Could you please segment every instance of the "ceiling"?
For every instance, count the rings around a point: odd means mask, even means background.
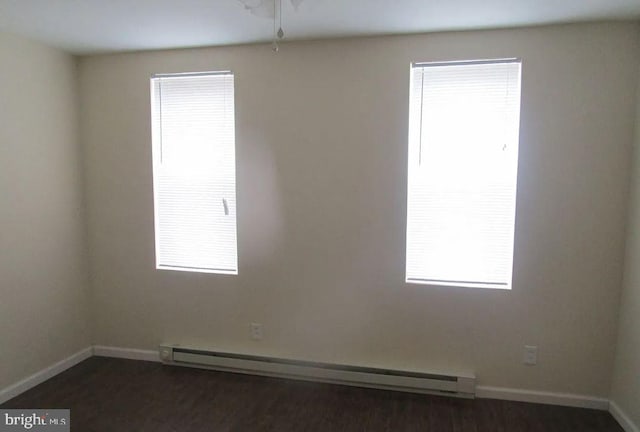
[[[0,0],[0,31],[19,34],[77,54],[120,51],[236,44],[271,40],[274,24],[271,19],[251,14],[240,0]],[[296,12],[290,0],[282,0],[283,24],[286,39],[310,39],[360,35],[393,34],[470,29],[512,27],[530,25],[601,20],[640,19],[640,0],[303,0]],[[259,2],[262,0],[245,0],[245,2]]]

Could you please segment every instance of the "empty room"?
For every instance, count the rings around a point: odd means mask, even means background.
[[[640,0],[543,1],[329,0],[0,0],[0,431],[504,431],[640,432]]]

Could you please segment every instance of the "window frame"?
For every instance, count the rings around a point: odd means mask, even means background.
[[[236,138],[235,125],[236,121],[235,106],[235,74],[230,70],[220,70],[218,71],[167,73],[158,73],[150,75],[150,101],[152,164],[154,217],[154,246],[155,266],[156,270],[172,271],[226,275],[238,275],[238,259],[237,177]],[[159,215],[158,194],[160,190],[158,166],[161,160],[162,151],[159,147],[162,143],[162,124],[156,124],[156,110],[162,110],[160,96],[156,94],[155,86],[157,81],[162,79],[207,77],[210,76],[230,76],[232,81],[231,88],[231,120],[229,126],[232,130],[233,143],[232,147],[233,167],[233,199],[234,237],[235,243],[234,252],[235,256],[233,269],[191,266],[168,265],[161,263],[159,227],[160,220]],[[226,199],[224,203],[225,211],[228,211]]]
[[[405,250],[405,283],[411,284],[452,287],[511,290],[513,286],[513,270],[515,259],[515,248],[517,213],[519,152],[520,140],[522,97],[522,58],[509,58],[423,62],[414,62],[410,64],[409,103],[409,111],[407,155],[407,188]],[[505,282],[473,281],[446,279],[434,279],[413,277],[409,277],[409,239],[410,233],[409,228],[412,178],[412,151],[416,151],[412,147],[416,145],[413,135],[416,131],[414,131],[414,115],[420,118],[418,146],[422,147],[422,126],[423,116],[422,111],[424,104],[424,90],[421,90],[420,99],[421,112],[414,113],[414,68],[421,68],[443,66],[486,65],[502,64],[518,64],[517,77],[517,107],[515,111],[516,120],[514,126],[516,130],[515,149],[515,158],[513,170],[513,200],[510,245],[510,258],[508,264],[508,271]]]

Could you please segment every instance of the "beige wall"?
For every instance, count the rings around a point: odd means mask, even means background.
[[[292,43],[285,43],[276,56],[267,45],[106,55],[80,59],[82,141],[87,175],[87,200],[96,344],[151,349],[161,342],[201,344],[223,350],[376,366],[477,372],[478,384],[609,396],[622,270],[635,96],[640,50],[638,24],[620,23]],[[523,58],[522,118],[514,281],[513,291],[422,286],[404,284],[407,116],[410,62],[507,57]],[[236,92],[239,276],[155,271],[149,101],[149,78],[152,73],[223,70],[235,72]],[[539,365],[530,368],[521,364],[524,344],[539,345]],[[260,343],[249,340],[248,323],[263,322],[265,337]]]
[[[89,345],[85,235],[77,128],[77,81],[76,62],[72,57],[50,48],[12,36],[0,34],[0,193],[2,200],[0,208],[0,354],[0,389],[73,354]]]
[[[640,427],[640,283],[640,270],[638,266],[640,259],[640,231],[639,227],[640,219],[640,73],[638,83],[638,99],[635,146],[633,160],[633,170],[631,186],[631,199],[627,232],[627,245],[620,315],[617,351],[615,364],[611,399],[626,413],[634,423]]]

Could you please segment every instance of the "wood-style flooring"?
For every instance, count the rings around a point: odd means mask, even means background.
[[[602,411],[483,399],[470,400],[350,387],[166,366],[158,363],[93,357],[38,386],[3,404],[1,408],[71,408],[71,430],[75,432],[116,432],[259,431],[340,431],[501,432],[624,432],[609,413]]]

